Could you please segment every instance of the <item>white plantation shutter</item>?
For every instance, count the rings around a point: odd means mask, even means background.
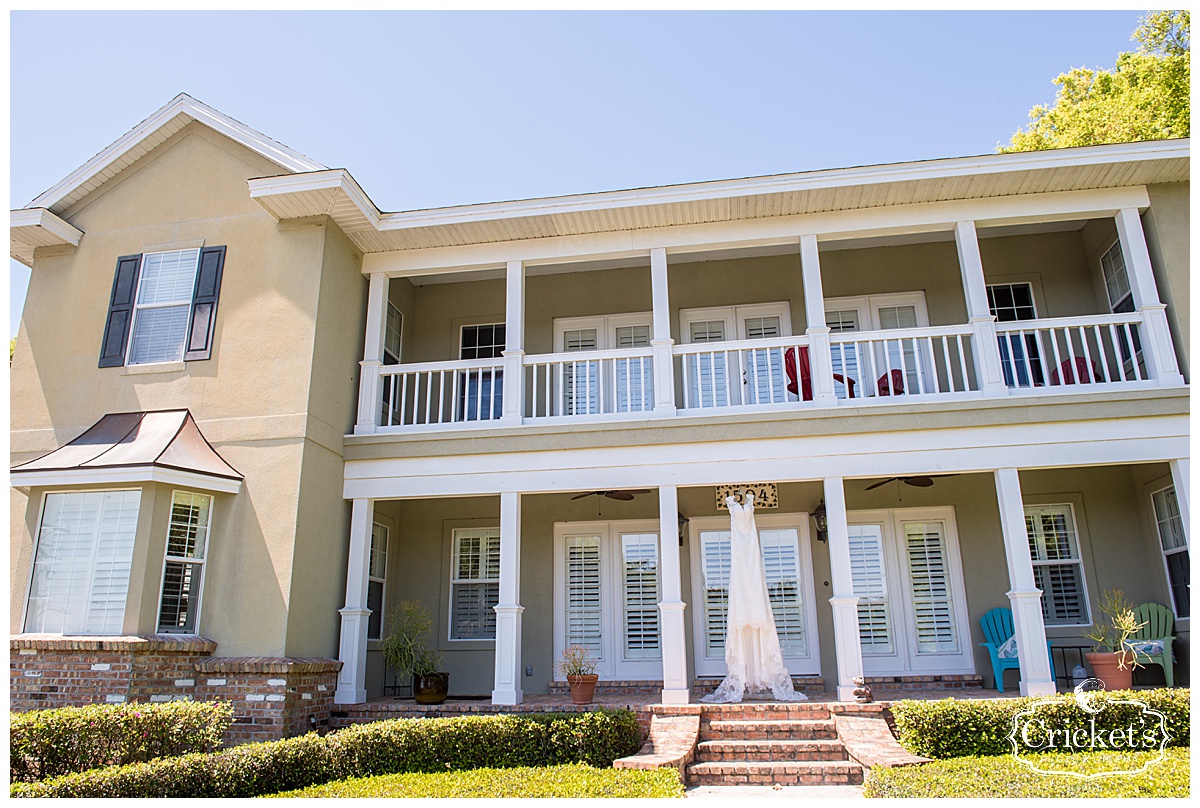
[[[856,347],[853,343],[839,343],[831,345],[833,373],[841,376],[845,379],[859,383],[859,365]],[[832,334],[860,331],[859,311],[851,310],[826,311],[826,322]],[[835,379],[835,395],[843,399],[848,397],[847,384]],[[860,389],[857,395],[864,395]]]
[[[786,377],[783,364],[783,350],[779,348],[752,350],[746,356],[747,401],[743,403],[767,403],[786,401]],[[747,339],[766,339],[782,336],[780,317],[776,316],[745,318],[744,325]]]
[[[905,542],[907,551],[917,653],[958,652],[959,646],[955,621],[944,526],[941,522],[904,522]]]
[[[855,595],[859,597],[858,609],[860,642],[863,655],[883,655],[893,653],[894,649],[883,557],[883,539],[880,525],[849,525],[849,543],[853,589]]]
[[[659,619],[658,535],[653,533],[621,535],[624,639],[624,655],[626,659],[656,659],[661,657]]]
[[[585,359],[565,364],[563,368],[564,415],[594,414],[599,412],[599,362]],[[583,352],[597,350],[597,330],[594,328],[565,331],[563,335],[564,352]]]
[[[451,597],[452,604],[451,639],[494,639],[496,620],[494,609],[498,602],[498,593],[500,545],[499,528],[454,530],[454,548],[452,562]]]
[[[724,639],[728,613],[728,591],[731,560],[730,531],[702,531],[700,535],[704,594],[704,613],[705,655],[710,658],[722,658],[724,654]]]
[[[121,634],[140,500],[140,491],[101,491],[81,493],[59,493],[47,495],[38,538],[24,631],[36,633],[93,634]]]
[[[602,609],[600,536],[567,536],[565,554],[566,572],[565,580],[566,594],[566,645],[585,647],[599,656],[602,650]]]
[[[704,407],[727,406],[729,402],[726,374],[726,356],[724,352],[719,352],[714,355],[708,354],[692,355],[689,359],[690,399],[694,406]],[[724,320],[690,322],[690,342],[697,343],[720,342],[726,339]]]
[[[157,631],[169,633],[196,633],[207,540],[210,525],[213,497],[192,492],[174,491],[172,499],[171,519],[169,525]],[[372,605],[369,598],[369,608],[379,609]],[[379,637],[377,632],[372,637]]]
[[[778,636],[783,656],[807,656],[805,614],[803,606],[800,576],[800,562],[797,533],[794,528],[779,529],[761,529],[759,533],[765,576]]]
[[[1043,592],[1042,601],[1043,618],[1047,624],[1083,624],[1089,622],[1083,582],[1083,574],[1072,508],[1066,504],[1025,507],[1026,525],[1034,567],[1035,585]]]
[[[630,359],[618,359],[615,363],[617,406],[617,412],[637,412],[651,409],[653,405],[652,364],[649,357],[639,357]],[[616,348],[621,349],[644,347],[649,346],[650,330],[648,325],[620,326],[615,330]]]

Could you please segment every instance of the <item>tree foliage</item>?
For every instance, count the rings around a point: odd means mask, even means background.
[[[1113,70],[1077,68],[1058,76],[1053,82],[1059,87],[1054,106],[1037,105],[1029,113],[1030,124],[1013,135],[1009,144],[998,148],[998,152],[1015,152],[1114,143],[1189,137],[1190,131],[1190,12],[1184,11],[1154,11],[1142,18],[1132,38],[1140,44],[1136,51],[1121,53]]]

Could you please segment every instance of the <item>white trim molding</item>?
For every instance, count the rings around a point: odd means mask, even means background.
[[[84,233],[46,208],[29,208],[10,211],[10,256],[26,266],[33,266],[34,252],[38,247],[77,247]]]
[[[35,487],[68,487],[97,484],[160,483],[219,493],[237,493],[240,489],[242,480],[208,475],[155,465],[35,471],[15,471],[10,473],[10,485],[20,491]]]

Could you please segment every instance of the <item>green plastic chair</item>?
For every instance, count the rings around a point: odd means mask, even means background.
[[[1145,624],[1130,638],[1130,642],[1143,642],[1153,640],[1163,640],[1163,653],[1158,655],[1150,655],[1137,652],[1135,656],[1137,663],[1147,663],[1160,665],[1164,672],[1165,683],[1169,687],[1173,687],[1173,671],[1172,652],[1174,615],[1170,609],[1158,603],[1144,603],[1137,606],[1134,611],[1137,622]]]

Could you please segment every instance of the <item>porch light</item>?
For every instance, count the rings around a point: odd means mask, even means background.
[[[686,534],[687,526],[690,520],[677,510],[679,547],[682,547],[684,543],[684,539]]]
[[[816,536],[818,541],[822,542],[826,542],[828,537],[827,532],[828,527],[826,510],[823,497],[818,506],[811,514],[816,526]]]

